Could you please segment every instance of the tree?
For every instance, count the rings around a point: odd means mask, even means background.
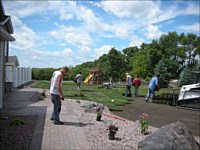
[[[103,81],[104,79],[104,81],[108,81],[109,79],[109,73],[108,75],[109,69],[110,67],[108,66],[110,66],[109,63],[108,55],[107,54],[103,54],[105,55],[100,56],[98,60],[97,61],[97,68],[98,68],[104,71]]]
[[[111,48],[111,49],[108,54],[109,65],[108,74],[111,78],[112,76],[113,81],[116,81],[114,82],[119,81],[117,80],[123,77],[121,76],[125,70],[125,63],[123,58],[124,58],[121,52],[117,51],[115,48]]]
[[[140,52],[136,53],[136,55],[131,59],[135,60],[133,61],[132,72],[134,75],[138,75],[142,78],[146,78],[148,75],[148,62],[145,52]]]
[[[181,71],[180,77],[178,83],[179,86],[181,86],[189,84],[190,80],[189,81],[190,77],[191,73],[190,75],[190,69],[187,67],[186,66],[182,72]]]
[[[133,70],[132,69],[132,59],[133,61],[132,57],[139,51],[138,47],[134,46],[136,47],[129,47],[122,50],[124,56],[125,66],[127,71]]]
[[[148,68],[149,74],[153,75],[154,71],[154,69],[156,65],[160,60],[162,57],[162,56],[159,50],[151,48],[149,48],[148,50],[147,48],[148,56],[147,54],[146,58],[148,61]]]
[[[160,87],[163,88],[168,87],[169,82],[170,78],[170,74],[168,73],[167,68],[165,65],[165,63],[162,59],[161,62],[160,60],[155,70],[155,74],[159,74],[158,73],[160,74],[159,83]]]

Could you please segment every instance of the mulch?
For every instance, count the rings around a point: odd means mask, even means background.
[[[37,122],[37,118],[39,117],[33,115],[29,116],[15,115],[7,115],[9,116],[4,116],[0,118],[0,127],[1,131],[0,136],[0,149],[29,149],[30,145],[31,145],[31,141],[33,137]],[[23,125],[19,125],[11,124],[15,119],[19,119],[24,121],[24,123]]]

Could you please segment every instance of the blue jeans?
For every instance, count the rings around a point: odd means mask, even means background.
[[[138,95],[138,91],[139,87],[137,86],[135,86],[135,94],[136,98]]]
[[[152,96],[151,98],[152,100],[155,95],[155,90],[154,89],[150,89],[149,87],[148,92],[146,98],[146,100],[150,100],[149,99],[151,95],[152,93]]]
[[[80,90],[80,87],[81,83],[77,83],[77,90]]]
[[[59,115],[61,110],[61,102],[60,95],[51,94],[51,100],[53,104],[54,105],[53,110],[51,117],[51,120],[54,120],[54,123],[59,123],[60,121]]]
[[[127,98],[130,94],[131,97],[131,86],[126,85],[126,91],[125,95]]]

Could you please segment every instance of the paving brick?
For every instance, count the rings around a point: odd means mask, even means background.
[[[87,141],[85,136],[83,132],[83,128],[80,127],[80,123],[76,115],[72,106],[67,105],[65,101],[62,102],[62,107],[60,117],[61,121],[64,121],[65,125],[55,125],[51,122],[50,117],[53,109],[53,105],[51,101],[49,96],[43,101],[38,101],[30,102],[29,98],[30,99],[34,96],[34,92],[39,92],[34,90],[36,90],[37,89],[27,88],[29,89],[24,89],[13,92],[9,97],[9,102],[7,102],[6,107],[10,108],[9,114],[13,114],[30,115],[30,114],[34,115],[38,115],[38,119],[36,127],[31,144],[30,149],[89,149]]]

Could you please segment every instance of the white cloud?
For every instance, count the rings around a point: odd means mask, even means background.
[[[40,50],[35,50],[25,51],[23,52],[23,56],[21,55],[18,56],[20,61],[19,63],[22,65],[26,67],[36,66],[41,67],[54,67],[56,68],[61,67],[65,65],[73,65],[77,64],[73,59],[74,54],[73,53],[71,49],[67,48],[66,48],[62,50],[55,50],[50,52],[50,51],[45,52]],[[32,55],[29,54],[31,53]]]
[[[77,28],[75,28],[71,26],[63,26],[63,25],[59,27],[59,29],[50,32],[50,35],[55,38],[61,40],[65,40],[67,43],[78,46],[79,45],[84,45],[86,46],[92,44],[93,41],[89,34],[86,32]]]
[[[129,45],[129,47],[133,47],[136,46],[140,47],[141,44],[145,42],[145,39],[143,39],[135,35],[132,35],[131,37],[131,41]]]
[[[127,2],[121,1],[103,1],[102,3],[101,1],[102,7],[103,9],[108,12],[112,13],[118,17],[121,18],[130,18],[134,17],[136,19],[140,19],[147,20],[147,19],[149,20],[157,16],[160,12],[159,6],[160,8],[160,4],[159,2],[147,1],[125,1]]]
[[[76,2],[74,1],[49,1],[51,8],[51,10],[55,13],[59,13],[61,21],[62,20],[66,20],[73,19],[75,16],[76,12],[79,12],[79,8],[76,6]]]
[[[103,55],[103,54],[107,54],[109,51],[109,49],[110,51],[112,47],[113,47],[115,46],[108,45],[104,45],[99,48],[94,49],[95,59],[96,59]]]
[[[147,38],[148,39],[158,39],[162,34],[163,33],[159,30],[158,26],[151,25],[147,25],[147,27],[143,29],[144,33],[144,34]]]
[[[23,26],[23,24],[21,20],[17,17],[14,15],[13,15],[11,19],[12,23],[14,29],[19,27]]]
[[[28,50],[33,48],[34,47],[35,47],[36,36],[35,32],[26,26],[24,25],[23,25],[20,27],[15,29],[15,31],[13,35],[13,36],[16,40],[17,41],[13,42],[12,41],[11,48],[21,50]]]
[[[77,51],[81,54],[83,54],[90,55],[91,51],[92,53],[91,48],[84,46],[78,46],[79,50]]]
[[[197,5],[196,5],[189,3],[188,4],[188,5],[184,11],[183,9],[181,13],[183,13],[185,15],[198,15],[199,17],[200,11],[199,5],[197,2]]]
[[[101,30],[103,30],[104,24],[103,26],[103,21],[99,18],[95,16],[95,15],[91,9],[88,9],[84,7],[80,7],[80,12],[77,16],[77,17],[82,19],[84,21],[85,25],[86,26],[88,30],[98,32]]]
[[[10,1],[4,1],[4,5],[6,13],[6,14],[10,15],[14,15],[20,18],[22,18],[36,14],[39,14],[49,11],[49,3],[45,1],[14,1],[16,2]]]
[[[61,43],[58,45],[62,46],[66,46],[66,43]]]
[[[176,27],[176,29],[190,32],[195,32],[199,33],[200,31],[200,24],[198,23],[194,23],[196,24],[186,25],[181,25]]]
[[[183,3],[187,6],[183,7],[178,7],[178,5],[175,5],[165,6],[164,9],[161,7],[161,1],[113,1],[101,1],[101,6],[106,12],[111,13],[120,18],[125,18],[132,19],[136,22],[140,23],[141,24],[145,24],[150,23],[148,24],[156,23],[174,18],[181,15],[199,15],[199,5],[197,5],[190,3],[182,2],[183,5]]]

